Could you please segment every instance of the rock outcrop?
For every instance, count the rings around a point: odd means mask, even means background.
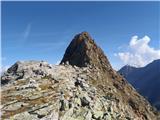
[[[85,66],[90,65],[98,67],[103,69],[107,68],[111,68],[111,66],[107,58],[103,52],[100,47],[98,47],[94,41],[89,34],[90,33],[84,32],[81,33],[76,35],[67,48],[64,55],[63,60],[62,58],[61,64],[64,63],[68,62],[71,65],[75,65],[79,67],[87,67]]]
[[[83,32],[83,33],[76,35],[72,41],[67,49],[63,58],[60,65],[51,65],[45,62],[41,61],[34,61],[18,62],[13,65],[2,77],[2,87],[1,102],[2,118],[7,120],[11,119],[18,120],[63,120],[158,120],[158,114],[150,104],[140,95],[136,91],[123,77],[113,70],[107,58],[104,54],[102,50],[98,47],[90,36],[87,32]]]

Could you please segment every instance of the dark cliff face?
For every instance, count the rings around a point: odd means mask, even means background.
[[[86,67],[88,65],[92,65],[98,67],[102,69],[108,68],[108,67],[110,68],[111,66],[107,58],[104,54],[102,50],[96,44],[89,34],[90,33],[84,32],[81,33],[76,35],[67,48],[63,58],[61,62],[61,64],[64,63],[69,62],[69,64],[78,66],[79,67]]]

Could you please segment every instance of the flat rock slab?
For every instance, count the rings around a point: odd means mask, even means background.
[[[20,107],[26,103],[22,102],[17,102],[12,104],[11,104],[3,108],[3,110],[8,111],[6,110],[10,111],[14,111],[20,108],[22,108]]]

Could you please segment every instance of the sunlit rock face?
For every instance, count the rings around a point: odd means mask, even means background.
[[[2,119],[11,120],[9,119],[20,120],[88,120],[158,120],[158,114],[148,102],[140,95],[136,92],[132,86],[128,84],[124,78],[115,71],[112,68],[107,58],[103,52],[96,44],[87,32],[82,32],[74,37],[67,49],[62,60],[60,65],[51,65],[46,62],[42,61],[20,61],[15,63],[1,78],[2,79],[1,110]]]

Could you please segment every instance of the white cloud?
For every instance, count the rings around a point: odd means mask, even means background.
[[[149,43],[152,40],[147,36],[142,37],[144,38],[139,39],[138,36],[133,36],[130,41],[130,42],[128,46],[128,51],[126,52],[120,52],[115,54],[115,56],[118,56],[123,63],[126,64],[137,67],[142,67],[146,65],[156,59],[160,59],[160,49],[157,50],[150,46]]]

